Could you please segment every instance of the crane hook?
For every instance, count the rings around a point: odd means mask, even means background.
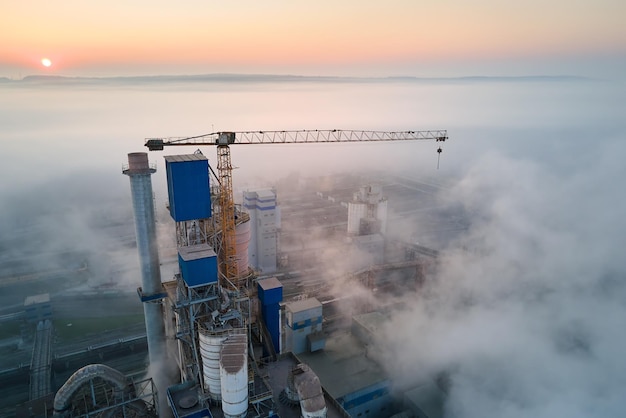
[[[437,168],[438,170],[439,168],[439,166],[440,156],[442,152],[442,148],[440,146],[437,150],[438,155]]]

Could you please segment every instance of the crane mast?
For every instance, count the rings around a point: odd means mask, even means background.
[[[221,250],[218,254],[220,262],[220,273],[225,281],[236,290],[240,287],[237,279],[235,225],[235,209],[232,182],[232,167],[230,153],[230,145],[277,144],[330,143],[395,141],[412,140],[427,140],[444,141],[448,138],[446,130],[408,131],[377,131],[355,130],[285,130],[283,131],[254,131],[232,132],[218,132],[189,137],[147,138],[145,145],[150,151],[163,150],[165,146],[204,146],[208,145],[217,146],[218,165],[217,165],[220,187],[218,219],[221,226]],[[440,147],[437,151],[442,152]]]
[[[238,287],[236,280],[237,273],[236,258],[235,209],[232,182],[232,166],[228,142],[230,138],[235,137],[230,133],[224,133],[218,137],[217,151],[218,161],[217,167],[220,185],[220,189],[219,201],[220,205],[219,216],[219,222],[221,226],[221,246],[220,263],[222,267],[221,272],[224,280],[232,287]]]

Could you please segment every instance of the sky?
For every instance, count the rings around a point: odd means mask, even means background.
[[[622,0],[599,0],[502,2],[494,0],[424,2],[415,0],[363,1],[356,0],[303,2],[267,1],[210,2],[195,0],[181,2],[153,1],[123,1],[92,2],[65,0],[54,2],[36,0],[26,2],[4,1],[0,29],[0,77],[19,78],[32,74],[50,74],[80,76],[107,76],[218,73],[270,73],[310,75],[371,76],[433,76],[561,74],[610,77],[620,75],[626,67],[626,32],[623,28],[626,5]],[[40,61],[49,58],[52,65],[45,68]]]

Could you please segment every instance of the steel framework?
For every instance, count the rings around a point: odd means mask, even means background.
[[[262,144],[281,143],[286,144],[309,143],[356,142],[366,142],[412,140],[429,140],[444,141],[448,138],[446,130],[396,131],[339,130],[299,130],[263,131],[218,132],[189,137],[147,138],[145,145],[151,150],[163,150],[163,146],[202,145],[219,145],[226,134],[228,143],[223,145],[238,144]]]
[[[220,270],[221,278],[221,283],[223,287],[231,287],[236,281],[237,274],[236,259],[235,236],[235,211],[232,184],[232,168],[230,152],[228,145],[218,145],[217,149],[218,159],[218,173],[221,190],[219,197],[219,222],[221,226],[221,250],[219,255],[222,268]]]

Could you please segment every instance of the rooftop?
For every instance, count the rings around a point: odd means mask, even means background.
[[[196,417],[208,413],[208,409],[201,400],[199,401],[201,391],[200,387],[192,382],[186,382],[169,387],[167,390],[167,395],[170,406],[172,406],[175,418],[181,418],[191,416]]]
[[[168,155],[164,157],[165,161],[168,162],[172,163],[181,162],[196,161],[200,161],[207,160],[207,159],[204,155],[200,154],[185,154],[183,155]]]
[[[212,257],[216,257],[216,254],[212,248],[207,244],[200,244],[196,245],[183,247],[179,247],[178,251],[181,257],[185,261],[191,261],[206,258]]]
[[[358,244],[365,244],[375,242],[384,242],[385,238],[380,234],[372,234],[368,235],[359,235],[350,237],[347,239],[351,242],[354,242]]]
[[[371,335],[376,335],[382,327],[384,323],[388,321],[384,314],[378,311],[373,311],[375,312],[366,313],[352,316],[352,320],[362,327],[366,329]]]
[[[444,415],[444,410],[445,394],[437,386],[434,382],[428,382],[405,392],[405,397],[406,407],[413,410],[417,408],[429,418],[442,418]]]
[[[26,298],[24,302],[24,306],[35,305],[33,304],[49,303],[50,301],[50,296],[47,292],[43,294],[33,295],[26,297]]]
[[[263,370],[267,373],[272,390],[274,393],[278,415],[282,418],[301,418],[300,406],[291,406],[282,402],[279,400],[280,394],[287,385],[287,380],[289,372],[300,362],[290,354],[282,357],[277,361],[268,364]],[[331,418],[346,417],[345,413],[333,400],[329,398],[328,393],[324,396],[327,408],[327,418]]]
[[[256,191],[258,199],[275,199],[276,195],[276,194],[273,190],[269,189],[264,189]]]
[[[258,281],[258,285],[264,290],[268,290],[278,288],[282,288],[283,286],[281,282],[275,277],[271,277],[266,279],[260,280]]]
[[[303,353],[296,355],[300,360],[310,366],[320,379],[323,387],[333,398],[337,399],[385,380],[387,380],[387,376],[377,363],[368,357],[367,348],[354,336],[348,332],[341,332],[330,335],[327,339],[325,349],[310,353]]]
[[[315,308],[321,308],[322,306],[318,299],[314,298],[307,298],[307,299],[295,301],[288,302],[286,305],[288,309],[292,312],[299,312],[304,311]]]

